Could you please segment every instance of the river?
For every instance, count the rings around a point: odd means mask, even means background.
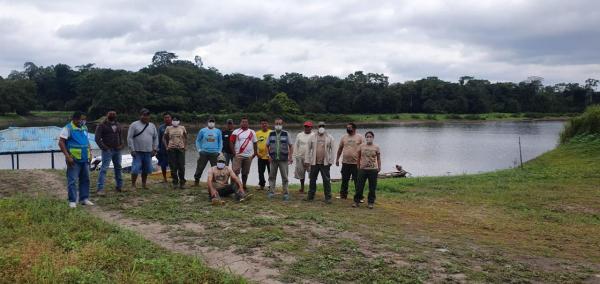
[[[509,122],[450,122],[371,126],[357,129],[362,134],[369,129],[375,132],[375,143],[380,146],[382,153],[382,172],[392,172],[396,164],[401,165],[414,176],[433,176],[478,173],[518,166],[519,157],[518,139],[521,137],[523,160],[527,161],[557,146],[558,136],[564,123],[557,121],[537,121]],[[20,168],[50,168],[50,154],[20,155]],[[189,130],[191,134],[186,159],[186,177],[192,181],[198,155],[193,144],[197,130]],[[345,131],[345,128],[332,128],[327,131],[333,135],[337,143]],[[0,156],[0,169],[9,169],[11,165],[10,156]],[[258,184],[256,163],[254,161],[248,184]],[[331,170],[332,178],[340,178],[340,168],[333,166]],[[59,153],[56,157],[58,167],[64,168],[64,162]],[[293,177],[293,164],[290,168],[290,183],[298,183]],[[301,129],[288,129],[294,136]],[[205,173],[201,179],[206,180]]]

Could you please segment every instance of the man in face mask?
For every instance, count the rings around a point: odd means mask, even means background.
[[[296,162],[295,167],[295,178],[300,180],[300,193],[304,193],[305,178],[308,170],[305,166],[304,159],[308,148],[308,144],[312,135],[313,135],[312,130],[313,125],[311,121],[306,121],[304,124],[304,131],[297,134],[295,139],[294,146],[293,154]]]
[[[185,150],[187,143],[187,132],[184,126],[181,126],[178,118],[174,117],[170,126],[166,128],[163,138],[163,144],[166,145],[173,186],[175,189],[178,185],[180,189],[184,189],[186,181],[185,178]]]
[[[81,112],[75,112],[72,116],[72,121],[62,129],[59,138],[59,147],[65,156],[67,167],[67,184],[69,207],[76,208],[78,200],[83,205],[94,205],[89,199],[89,165],[91,158],[90,144],[89,144],[87,127],[85,126],[86,122],[86,116]]]
[[[268,176],[271,170],[270,163],[269,155],[267,147],[267,140],[269,135],[272,131],[269,128],[268,121],[262,118],[260,123],[261,127],[256,133],[257,145],[257,150],[258,150],[256,154],[258,158],[257,161],[258,167],[259,189],[263,191],[266,184],[265,175],[264,177],[265,170]]]
[[[163,115],[163,123],[159,126],[158,130],[159,134],[159,147],[157,155],[158,165],[160,166],[163,179],[163,183],[167,183],[167,178],[166,173],[168,165],[168,156],[166,146],[163,142],[163,138],[166,128],[172,124],[172,117],[170,113],[166,112]]]
[[[330,205],[331,201],[331,192],[330,167],[334,160],[334,139],[330,134],[326,133],[324,122],[319,122],[317,134],[311,136],[308,144],[308,148],[304,160],[306,168],[310,167],[310,172],[309,176],[310,180],[309,185],[309,192],[305,201],[313,201],[316,193],[316,184],[319,173],[321,174],[325,196],[325,202]]]
[[[215,119],[211,116],[207,122],[207,126],[203,128],[199,131],[195,142],[198,153],[199,151],[199,156],[197,163],[196,171],[194,176],[195,180],[195,186],[199,186],[199,181],[207,163],[210,162],[211,166],[215,166],[217,162],[217,158],[222,150],[223,144],[221,129],[215,128]]]
[[[97,195],[104,195],[104,184],[107,170],[112,161],[116,185],[115,191],[120,192],[122,189],[123,182],[122,177],[122,170],[121,163],[122,159],[121,150],[124,146],[124,142],[122,138],[122,129],[117,120],[117,113],[114,111],[109,111],[104,122],[98,125],[95,132],[95,140],[102,152],[102,161],[97,182]]]
[[[350,178],[352,178],[355,190],[356,193],[357,172],[358,170],[357,164],[358,160],[358,153],[360,145],[364,143],[364,139],[362,135],[356,133],[356,125],[353,123],[347,123],[347,133],[341,138],[337,153],[336,166],[339,166],[339,159],[343,154],[342,161],[341,177],[342,175],[340,194],[339,198],[343,199],[347,199],[348,193],[348,187]]]
[[[280,117],[275,120],[275,131],[271,131],[266,141],[270,164],[269,183],[269,188],[268,197],[272,198],[274,195],[278,169],[281,174],[283,190],[283,201],[289,201],[288,186],[288,165],[292,163],[293,149],[291,139],[287,131],[283,131],[283,121]]]
[[[245,192],[242,184],[239,179],[231,169],[225,163],[225,158],[222,154],[218,156],[216,166],[209,168],[207,182],[209,199],[213,205],[221,205],[225,202],[220,198],[233,194],[238,201],[242,202],[251,196]]]

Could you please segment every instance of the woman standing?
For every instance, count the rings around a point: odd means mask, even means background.
[[[356,193],[354,197],[354,202],[353,207],[359,207],[360,202],[363,198],[363,192],[367,179],[369,183],[368,204],[368,208],[373,209],[374,204],[376,197],[376,192],[378,173],[380,172],[381,168],[380,150],[379,146],[374,144],[374,133],[371,131],[367,131],[365,135],[366,144],[360,145],[358,153],[358,163],[359,167],[358,172],[358,183]]]

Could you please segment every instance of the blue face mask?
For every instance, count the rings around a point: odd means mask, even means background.
[[[217,164],[217,168],[219,169],[223,169],[225,167],[225,163],[219,162]]]
[[[86,120],[80,120],[79,125],[79,127],[82,127],[86,125]]]

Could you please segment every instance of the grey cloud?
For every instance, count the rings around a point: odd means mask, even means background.
[[[75,25],[64,25],[57,30],[57,36],[68,39],[108,39],[121,37],[130,33],[138,29],[138,24],[134,21],[130,19],[124,18],[115,15],[113,16],[100,16],[89,19]]]

